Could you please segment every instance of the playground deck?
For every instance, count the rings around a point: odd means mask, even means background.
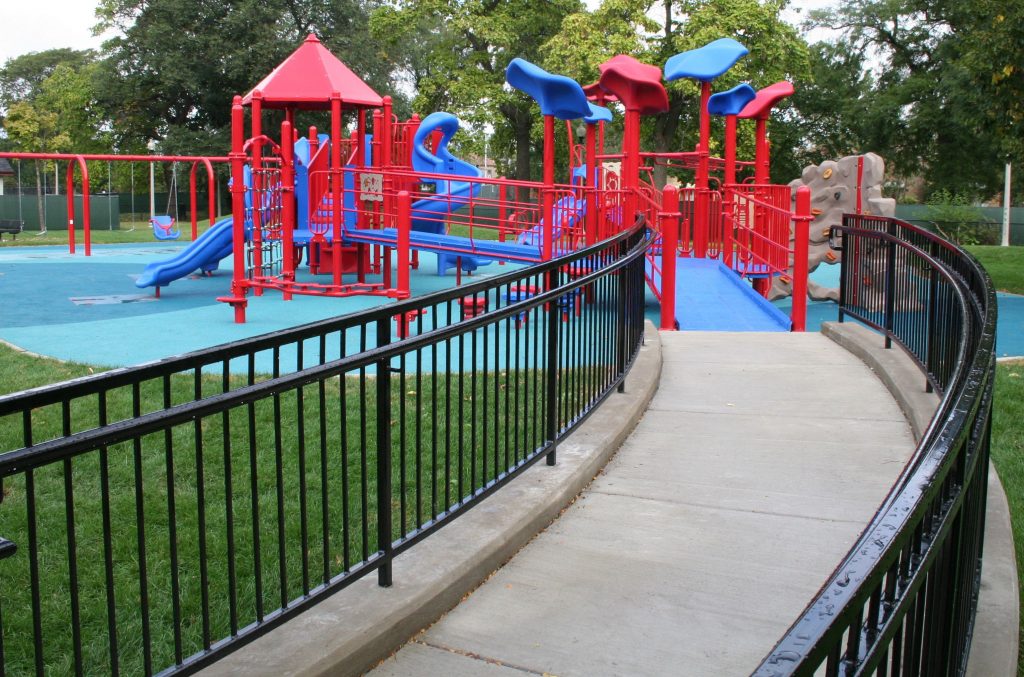
[[[552,525],[459,606],[371,673],[377,677],[428,674],[558,675],[623,674],[737,675],[752,671],[819,588],[863,529],[913,450],[914,442],[904,416],[884,386],[862,362],[820,334],[661,332],[664,360],[660,388],[642,421],[594,484]]]

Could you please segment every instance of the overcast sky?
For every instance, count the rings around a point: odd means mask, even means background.
[[[3,20],[0,29],[0,65],[10,58],[29,52],[61,47],[80,49],[101,47],[102,37],[93,37],[90,30],[96,22],[94,11],[96,4],[93,0],[37,0],[33,2],[22,0],[0,0],[3,6],[2,10]],[[786,12],[786,19],[798,24],[808,9],[830,5],[833,0],[794,0]],[[586,0],[589,6],[597,5],[599,0]],[[46,3],[45,11],[35,2]],[[815,34],[812,39],[820,37]]]

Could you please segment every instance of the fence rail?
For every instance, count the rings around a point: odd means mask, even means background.
[[[466,286],[192,354],[0,398],[0,547],[0,674],[191,673],[366,575],[376,571],[381,585],[390,585],[392,560],[542,458],[554,463],[557,444],[618,387],[643,338],[644,253],[652,237],[642,221],[625,233],[568,256]],[[257,357],[270,353],[270,373],[259,373]]]
[[[849,674],[963,674],[966,668],[979,586],[985,511],[995,360],[996,299],[990,279],[974,258],[957,247],[911,224],[885,217],[849,216],[832,233],[833,246],[843,249],[840,294],[840,319],[851,316],[882,332],[887,347],[894,343],[906,350],[923,371],[929,387],[941,394],[941,403],[912,458],[866,529],[819,593],[756,671],[757,675],[776,675]]]

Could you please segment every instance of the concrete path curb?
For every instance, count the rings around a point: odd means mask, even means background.
[[[939,403],[937,395],[924,391],[925,382],[921,372],[897,345],[888,350],[884,348],[884,337],[860,324],[852,323],[824,322],[821,326],[821,332],[857,357],[872,369],[894,397],[910,424],[915,440],[921,439]]]
[[[458,603],[551,522],[589,484],[637,424],[658,387],[662,361],[660,338],[650,321],[645,328],[645,343],[626,379],[626,393],[612,393],[599,409],[558,448],[558,463],[553,468],[539,463],[451,524],[394,560],[394,586],[379,588],[371,575],[199,673],[203,675],[359,675],[387,656]]]
[[[990,463],[989,468],[983,562],[978,607],[966,675],[970,677],[987,677],[1017,674],[1019,643],[1019,598],[1017,566],[1008,502],[994,465]],[[881,335],[858,324],[828,322],[822,324],[821,332],[864,361],[879,377],[902,408],[910,423],[916,440],[921,438],[938,404],[938,397],[933,393],[924,393],[921,373],[899,347],[885,350]]]

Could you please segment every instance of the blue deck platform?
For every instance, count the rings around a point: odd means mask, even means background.
[[[791,322],[789,317],[753,290],[750,284],[717,260],[679,257],[676,263],[676,320],[680,330],[715,331],[785,332],[790,330]]]

